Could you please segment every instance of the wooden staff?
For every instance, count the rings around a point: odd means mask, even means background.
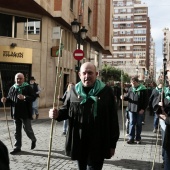
[[[61,28],[61,34],[59,46],[58,60],[57,67],[56,77],[55,84],[55,89],[53,103],[53,109],[57,109],[58,105],[56,104],[58,96],[59,90],[58,91],[59,76],[60,76],[59,74],[60,66],[60,62],[61,52],[60,47],[61,49],[61,45],[62,31],[63,31]],[[49,147],[48,157],[47,166],[47,170],[49,170],[50,166],[50,158],[51,154],[52,142],[53,137],[54,121],[56,120],[52,119],[51,124],[50,140]]]
[[[58,92],[58,96],[60,96],[61,84],[62,76],[62,72],[64,71],[61,71],[59,77],[59,85]],[[57,106],[59,106],[59,100],[60,102],[59,97],[57,101]],[[54,122],[56,122],[56,126],[57,126],[57,121]],[[55,134],[56,132],[56,128],[55,129]]]
[[[122,97],[122,120],[123,126],[124,140],[125,143],[125,127],[124,114],[124,105],[123,107],[124,103],[124,99]],[[121,69],[121,95],[124,96],[123,89],[123,72]]]
[[[7,115],[6,110],[5,102],[3,102],[3,108],[5,115],[7,127],[10,141],[11,143],[12,149],[13,147],[12,141],[9,128],[8,119]],[[4,97],[4,94],[2,81],[1,72],[0,73],[0,83],[1,85],[2,97]]]

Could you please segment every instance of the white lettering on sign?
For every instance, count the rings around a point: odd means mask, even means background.
[[[83,56],[83,53],[75,53],[75,56]]]

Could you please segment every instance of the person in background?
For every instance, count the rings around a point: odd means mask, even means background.
[[[164,170],[170,170],[170,86],[169,88],[170,82],[170,62],[167,62],[167,71],[166,69],[167,74],[168,86],[164,86],[164,93],[163,97],[160,95],[160,98],[155,105],[154,109],[156,108],[159,118],[163,120],[165,124],[166,125],[162,124],[161,127],[164,126],[165,130],[162,135],[164,136],[163,141],[163,149],[164,154],[163,157],[164,165],[163,163]],[[163,102],[162,102],[161,98],[162,99],[163,98]],[[160,106],[158,109],[157,106]]]
[[[10,102],[11,106],[11,116],[14,121],[15,129],[15,142],[13,151],[10,152],[10,154],[17,154],[15,153],[21,152],[22,142],[22,127],[23,125],[24,130],[29,138],[30,138],[32,142],[31,145],[31,149],[34,149],[36,146],[36,139],[31,125],[32,115],[32,103],[35,99],[35,94],[33,90],[27,82],[24,82],[25,79],[23,74],[21,73],[17,73],[15,76],[15,83],[9,90],[7,97],[3,97],[1,98],[1,102],[5,103],[6,102]]]
[[[64,103],[65,100],[67,95],[70,90],[74,85],[74,83],[69,83],[67,87],[67,89],[64,94],[62,98],[60,98],[58,99]],[[63,135],[66,135],[68,127],[68,120],[64,120],[63,125]]]
[[[152,103],[153,102],[149,102],[149,103],[148,107],[150,116],[155,116],[154,113]],[[153,81],[153,83],[152,81],[150,85],[151,89],[151,93],[152,95],[152,91],[157,87],[157,83]],[[149,98],[150,98],[150,97],[149,96]]]
[[[131,83],[132,87],[129,88],[127,95],[123,96],[121,96],[121,98],[128,102],[129,118],[129,139],[127,142],[128,144],[132,144],[136,141],[137,144],[141,144],[141,140],[142,124],[144,113],[146,109],[148,104],[147,95],[147,90],[145,86],[139,83],[138,77],[132,77],[131,79]]]
[[[76,84],[68,93],[65,101],[63,106],[59,110],[55,109],[50,109],[49,113],[49,117],[58,121],[60,121],[68,119],[69,123],[68,130],[66,137],[66,146],[65,144],[66,155],[71,157],[72,160],[78,160],[78,169],[81,170],[89,169],[100,170],[102,169],[105,158],[109,159],[115,154],[115,150],[116,146],[119,136],[119,127],[117,111],[114,92],[110,86],[106,86],[104,83],[97,79],[98,72],[96,71],[96,67],[91,62],[87,62],[82,64],[80,69],[79,76],[81,81]]]
[[[149,104],[151,108],[152,105],[152,109],[154,113],[154,126],[153,124],[154,127],[153,132],[156,133],[157,133],[158,126],[159,122],[159,117],[156,112],[154,112],[153,108],[155,103],[155,99],[157,102],[158,98],[162,92],[163,84],[163,83],[164,82],[160,81],[156,84],[158,84],[156,88],[152,90],[152,92],[149,99]]]
[[[32,106],[32,115],[36,114],[34,115],[36,115],[36,119],[38,119],[39,115],[38,108],[38,100],[40,96],[39,95],[41,91],[41,89],[39,85],[40,84],[35,83],[35,78],[34,77],[30,77],[30,85],[33,89],[34,93],[35,93],[36,97],[35,101],[33,101]]]
[[[0,140],[0,170],[10,170],[10,163],[9,159],[8,150],[5,144]]]

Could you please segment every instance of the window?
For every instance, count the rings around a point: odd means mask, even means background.
[[[41,27],[40,29],[41,24],[41,20],[37,19],[29,18],[18,16],[14,16],[6,14],[4,14],[0,13],[0,21],[1,25],[0,30],[0,36],[5,36],[15,38],[29,39],[36,40],[40,41],[40,37]]]
[[[145,42],[146,41],[146,37],[136,37],[135,36],[134,41],[139,42]]]
[[[123,1],[118,1],[117,6],[123,6]]]
[[[70,0],[70,10],[73,11],[73,1],[75,0]]]
[[[114,20],[118,20],[118,16],[116,16],[115,15]]]
[[[129,20],[131,20],[131,16],[127,16],[127,20],[131,21]]]
[[[142,30],[134,30],[134,34],[146,34],[146,29]]]
[[[114,24],[114,28],[118,28],[118,24]]]
[[[126,31],[127,35],[131,35],[131,31],[127,31],[127,33]]]
[[[126,24],[126,27],[131,27],[131,24]]]
[[[125,42],[127,40],[124,38],[122,38],[118,40],[121,42]]]
[[[126,10],[128,11],[126,12],[131,13],[131,9],[130,8]]]
[[[114,31],[114,35],[118,35],[118,32],[116,31]]]
[[[126,49],[129,50],[130,50],[130,46],[126,46]]]
[[[90,25],[91,19],[91,13],[92,13],[90,8],[88,8],[88,25]]]
[[[118,42],[118,39],[115,39],[114,37],[113,42]]]
[[[125,36],[126,31],[120,31],[121,36],[123,33]]]
[[[0,14],[0,24],[1,22],[0,31],[0,36],[12,37],[12,15],[2,14]]]
[[[114,13],[118,13],[118,9],[116,9],[115,8]]]
[[[126,38],[126,42],[131,42],[131,39],[130,38]]]
[[[126,9],[120,9],[120,13],[126,13]]]
[[[128,1],[130,2],[126,2],[127,7],[128,6],[131,6],[133,4],[132,1]]]

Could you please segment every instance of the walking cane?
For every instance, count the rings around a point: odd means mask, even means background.
[[[124,103],[123,101],[125,100],[122,98],[122,120],[123,126],[124,140],[125,143],[125,129],[124,125],[125,127],[124,123],[125,125],[124,116],[124,107],[123,109],[124,105],[123,107]],[[124,96],[123,91],[123,73],[121,69],[121,95]]]
[[[8,119],[6,111],[6,107],[4,101],[3,103],[3,108],[5,115],[7,128],[8,130],[9,138],[11,143],[12,149],[13,147],[12,141],[9,128]],[[1,71],[0,73],[0,80],[2,95],[2,97],[4,97],[3,86],[2,82]]]
[[[57,70],[55,84],[55,89],[53,103],[53,109],[57,109],[57,107],[58,107],[56,103],[58,94],[58,89],[59,75],[60,63],[61,49],[60,51],[61,45],[62,30],[63,31],[61,28],[61,34],[59,47],[58,60]],[[51,155],[52,141],[53,136],[54,122],[56,120],[52,119],[51,124],[50,140],[49,147],[48,157],[47,166],[47,170],[49,170],[50,166],[50,157]]]

